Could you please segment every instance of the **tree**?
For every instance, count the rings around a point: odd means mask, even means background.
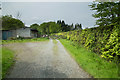
[[[113,2],[94,2],[90,5],[88,5],[92,8],[91,9],[96,11],[96,12],[94,15],[93,13],[93,17],[97,18],[96,25],[103,26],[108,25],[114,23],[120,23],[120,1],[117,1]]]
[[[60,29],[62,32],[66,32],[69,31],[74,30],[73,26],[73,22],[71,25],[65,24],[65,21],[64,20],[60,21],[62,20],[58,20],[57,23],[58,24],[60,25]]]
[[[58,20],[57,23],[58,24],[60,25],[62,23],[61,20]]]
[[[54,22],[49,22],[49,29],[50,33],[55,33],[60,32],[61,28],[60,29],[60,25],[59,25]]]
[[[77,23],[76,25],[75,23],[75,27],[74,30],[78,30],[82,29],[82,25]]]
[[[82,29],[82,25],[80,23],[79,28],[80,29]]]
[[[63,32],[66,31],[66,28],[64,20],[62,20],[61,25],[62,30]]]
[[[39,28],[39,24],[35,23],[35,24],[30,25],[30,28],[38,30],[36,29]]]
[[[73,22],[70,26],[70,30],[73,30]]]
[[[13,18],[12,15],[5,15],[7,16],[2,16],[2,29],[5,30],[10,30],[24,27],[26,26],[24,24],[21,20]]]
[[[40,33],[41,31],[42,36],[44,34],[47,34],[46,28],[48,24],[47,23],[43,23],[38,27],[40,28],[37,28]]]
[[[61,26],[58,24],[54,22],[48,22],[46,23],[42,23],[38,28],[39,31],[43,34],[48,34],[48,35],[52,33],[56,33],[61,31]]]
[[[64,24],[66,23],[62,20],[63,21],[59,20],[56,22],[58,23],[54,22],[49,21],[51,22],[47,22],[43,23],[37,28],[38,30],[42,35],[47,34],[48,34],[48,35],[52,33],[65,32],[69,31],[73,29],[73,23],[72,25]],[[32,26],[36,25],[34,24],[35,25],[30,25]]]
[[[67,31],[70,31],[74,29],[73,24],[73,22],[70,26],[69,24],[68,27]]]

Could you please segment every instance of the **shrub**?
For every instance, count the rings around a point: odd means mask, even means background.
[[[80,45],[82,45],[89,50],[99,54],[103,57],[108,60],[113,60],[117,59],[116,61],[118,61],[118,59],[120,60],[119,56],[120,58],[120,26],[118,25],[110,25],[108,26],[104,26],[98,27],[87,29],[81,30],[77,30],[66,32],[54,34],[55,35],[57,35],[61,37],[62,38],[69,39],[69,40],[77,42]]]

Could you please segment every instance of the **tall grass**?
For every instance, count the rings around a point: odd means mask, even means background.
[[[62,39],[60,39],[60,41],[64,46],[70,53],[81,67],[86,71],[92,76],[95,78],[118,78],[118,67],[115,63],[111,62],[107,62],[107,61],[100,57],[98,57],[100,56],[96,54],[87,50],[81,46],[72,42],[68,40]]]
[[[2,77],[4,78],[10,67],[13,65],[14,61],[14,52],[13,51],[9,49],[4,47],[3,49],[2,47]]]

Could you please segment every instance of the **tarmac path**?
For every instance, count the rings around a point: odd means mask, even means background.
[[[6,45],[5,46],[13,50],[17,53],[16,57],[16,61],[14,65],[7,76],[5,77],[8,78],[90,78],[90,76],[81,68],[79,66],[76,62],[70,55],[66,50],[62,44],[61,44],[59,40],[57,40],[56,44],[52,39],[48,41],[37,42],[19,43],[10,44]]]

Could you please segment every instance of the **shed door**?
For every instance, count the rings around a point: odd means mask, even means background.
[[[6,40],[10,37],[12,37],[12,32],[10,31],[3,31],[2,34],[2,39],[4,40]]]

